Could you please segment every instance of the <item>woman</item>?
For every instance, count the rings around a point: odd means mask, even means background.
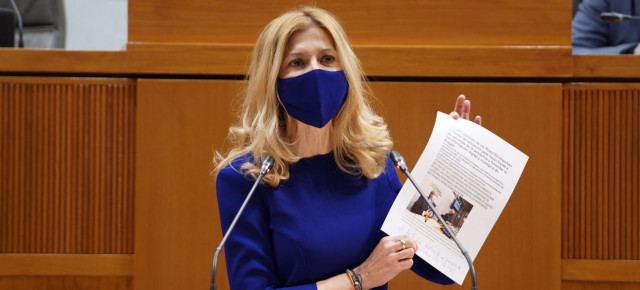
[[[367,289],[381,286],[386,289],[386,284],[400,272],[410,268],[423,277],[437,283],[448,284],[453,282],[416,256],[416,242],[406,236],[386,236],[379,230],[401,186],[396,172],[387,156],[393,145],[383,119],[372,111],[367,103],[368,90],[362,81],[364,74],[340,24],[332,15],[322,9],[305,7],[282,15],[267,25],[259,37],[254,49],[240,125],[231,128],[229,136],[235,147],[225,156],[217,155],[217,192],[222,228],[226,231],[248,192],[264,158],[269,155],[275,157],[275,165],[250,201],[225,247],[228,277],[232,289],[270,289],[294,286],[301,289]],[[468,118],[470,103],[460,96],[453,115]]]

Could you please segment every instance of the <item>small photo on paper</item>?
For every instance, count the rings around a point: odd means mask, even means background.
[[[433,212],[429,207],[426,201],[417,191],[408,204],[406,208],[411,213],[416,216],[420,216],[424,221],[429,226],[451,239],[452,237],[448,236],[445,229],[435,215],[440,215],[455,235],[460,231],[473,206],[469,201],[454,191],[449,190],[442,186],[436,186],[434,182],[428,182],[428,186],[423,187],[429,190],[428,197],[437,212]]]

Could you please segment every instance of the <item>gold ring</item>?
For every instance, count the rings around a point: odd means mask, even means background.
[[[402,245],[402,250],[405,250],[406,248],[406,244],[405,240],[400,240],[400,241]]]

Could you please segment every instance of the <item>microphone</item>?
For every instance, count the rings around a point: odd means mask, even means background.
[[[602,12],[600,15],[600,19],[607,22],[612,22],[633,21],[640,21],[640,17],[638,16],[634,16],[626,14],[622,14],[617,12]]]
[[[253,194],[259,183],[266,174],[272,170],[274,163],[274,159],[272,156],[268,156],[263,162],[257,178],[240,208],[237,213],[218,247],[216,249],[212,265],[212,273],[210,290],[216,290],[216,281],[217,263],[219,255],[222,249],[224,244],[228,238],[232,231],[235,225],[242,213],[245,207]]]
[[[18,47],[20,48],[24,48],[23,33],[23,24],[20,12],[18,9],[16,4],[14,0],[10,0],[11,3],[14,11],[15,12],[18,24],[18,30],[19,34]]]
[[[471,290],[477,290],[477,285],[475,269],[472,261],[468,253],[453,233],[449,227],[439,214],[437,214],[435,208],[427,196],[420,187],[409,172],[403,157],[398,152],[394,150],[390,154],[392,161],[398,169],[402,171],[406,175],[417,190],[420,194],[426,201],[429,207],[434,214],[443,226],[447,234],[454,239],[454,241],[466,259],[469,266],[470,271],[472,280]]]

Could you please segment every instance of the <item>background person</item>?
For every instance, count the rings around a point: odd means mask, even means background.
[[[637,16],[640,16],[640,0],[584,0],[579,6],[572,22],[572,38],[573,54],[595,54],[599,55],[606,54],[640,54],[640,21],[610,22],[605,22],[600,19],[601,12],[615,12]]]

